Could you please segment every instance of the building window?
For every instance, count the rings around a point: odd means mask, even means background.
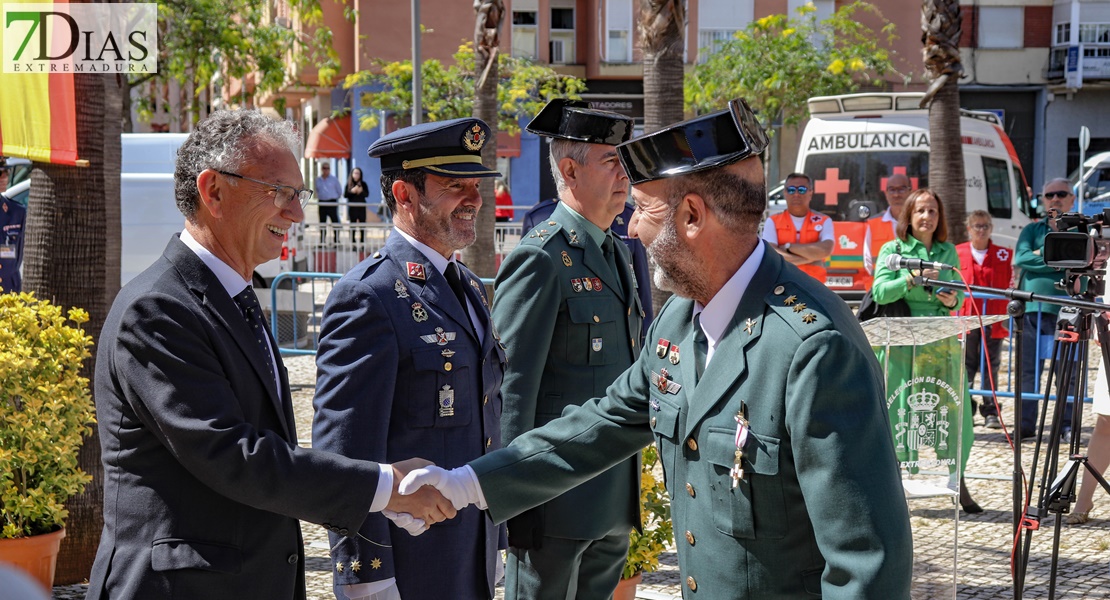
[[[1019,49],[1024,45],[1023,33],[1024,29],[1024,12],[1022,7],[1013,7],[981,6],[979,10],[978,27],[978,48]]]
[[[736,32],[742,30],[753,20],[754,12],[754,0],[702,0],[699,4],[697,28],[698,52],[698,63],[704,63],[709,55],[722,44],[730,40]]]
[[[1110,24],[1102,23],[1086,23],[1080,24],[1079,35],[1079,43],[1096,43],[1103,44],[1110,43]]]
[[[632,23],[632,0],[608,0],[606,8],[607,41],[606,54],[606,62],[621,63],[627,63],[632,61],[632,41],[631,37]]]
[[[1070,23],[1066,22],[1056,24],[1054,45],[1067,45],[1070,41]]]
[[[575,27],[574,8],[564,7],[551,7],[551,26],[549,47],[550,51],[550,64],[575,64]]]
[[[512,57],[535,59],[537,55],[537,13],[533,11],[512,11]]]

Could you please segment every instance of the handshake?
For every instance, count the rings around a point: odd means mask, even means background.
[[[421,534],[433,524],[455,517],[457,511],[475,503],[481,509],[486,509],[485,499],[473,470],[466,466],[448,470],[435,466],[429,461],[417,458],[392,464],[394,485],[393,493],[382,514],[413,536]]]

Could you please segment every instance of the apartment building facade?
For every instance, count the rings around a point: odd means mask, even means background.
[[[1110,0],[973,0],[960,4],[963,11],[961,101],[964,107],[1000,114],[1032,187],[1037,189],[1049,178],[1065,175],[1077,164],[1079,127],[1086,124],[1093,134],[1090,152],[1110,150],[1110,120],[1103,117],[1110,95]],[[585,80],[588,91],[582,96],[594,106],[626,114],[642,124],[644,103],[637,20],[640,0],[506,0],[500,51],[531,59]],[[290,74],[297,83],[280,92],[256,97],[257,105],[271,108],[279,97],[286,117],[298,120],[307,137],[314,126],[335,109],[346,108],[357,114],[376,90],[368,86],[347,90],[341,86],[343,76],[373,67],[373,60],[397,61],[412,58],[412,2],[398,3],[375,0],[347,0],[347,4],[321,3],[342,68],[333,88],[314,86],[316,71],[312,66],[293,68]],[[685,59],[691,69],[707,50],[764,15],[795,11],[807,0],[687,0]],[[499,169],[508,176],[516,204],[528,204],[554,195],[543,140],[525,132],[517,136],[499,136]],[[921,60],[921,4],[904,0],[872,0],[884,18],[896,24],[895,62],[900,72],[873,86],[895,91],[921,91],[927,84]],[[475,15],[472,3],[455,0],[420,0],[422,58],[448,61],[461,44],[474,38]],[[409,123],[409,115],[393,115],[372,132],[352,127],[350,159],[342,170],[359,166],[374,181],[378,171],[364,151],[373,141],[391,129]],[[798,132],[787,129],[778,134],[772,164],[772,178],[790,172],[795,161]],[[823,18],[848,0],[810,0]],[[290,22],[289,6],[282,0],[270,4],[275,17]],[[233,100],[247,82],[234,82],[223,93],[225,102]],[[356,11],[353,23],[343,18],[346,7]],[[314,164],[306,160],[306,171],[314,175]]]

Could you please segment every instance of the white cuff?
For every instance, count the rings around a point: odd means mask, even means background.
[[[488,505],[477,476],[469,464],[462,466],[460,469],[467,478],[471,493],[471,497],[475,499],[474,505],[481,510],[488,510]]]
[[[387,506],[392,495],[394,485],[392,464],[379,463],[380,473],[374,498],[370,507],[369,512],[379,512]]]

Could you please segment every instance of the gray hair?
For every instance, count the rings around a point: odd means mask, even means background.
[[[1046,188],[1050,185],[1060,183],[1067,185],[1070,189],[1072,186],[1071,180],[1065,177],[1058,177],[1050,180],[1045,183],[1042,187],[1042,189]]]
[[[426,180],[427,174],[421,169],[411,169],[409,170],[389,171],[381,173],[380,180],[379,179],[383,202],[391,215],[396,213],[396,200],[392,191],[392,184],[396,181],[402,181],[413,185],[417,192],[421,195],[425,194],[426,186]]]
[[[976,209],[966,215],[965,225],[970,226],[974,220],[985,220],[988,224],[993,225],[992,217],[988,211],[981,209]]]
[[[208,169],[238,172],[257,140],[264,139],[287,148],[297,158],[300,154],[300,140],[292,122],[273,119],[256,110],[241,109],[216,111],[197,126],[178,150],[174,175],[176,204],[181,213],[192,222],[199,207],[199,192],[196,181],[199,174]]]
[[[728,229],[741,234],[756,234],[767,204],[766,187],[762,182],[752,182],[724,168],[717,168],[668,179],[668,202],[673,209],[685,194],[693,193],[702,197],[709,208]]]
[[[580,164],[585,164],[590,148],[589,143],[559,138],[553,138],[550,143],[549,154],[550,165],[557,191],[560,196],[568,189],[559,167],[559,162],[564,158],[570,158]]]

